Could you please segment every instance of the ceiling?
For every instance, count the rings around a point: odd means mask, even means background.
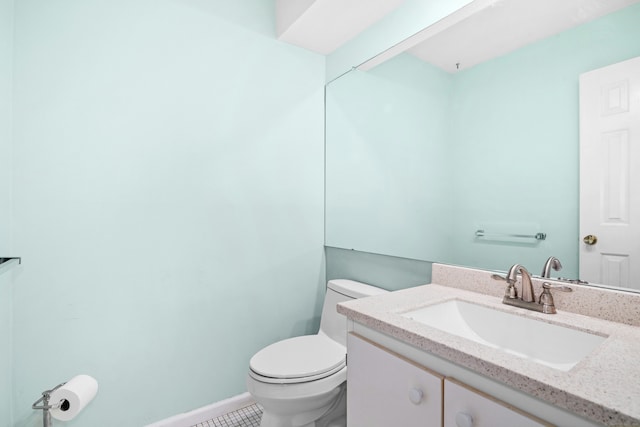
[[[331,53],[400,6],[406,0],[276,0],[276,23],[278,39],[326,55]]]

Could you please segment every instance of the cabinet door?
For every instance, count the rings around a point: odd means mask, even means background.
[[[446,378],[444,389],[444,427],[496,427],[500,426],[511,427],[528,427],[553,426],[544,421],[513,407],[490,396],[450,378]]]
[[[354,334],[350,334],[348,338],[347,397],[347,423],[349,427],[388,427],[393,426],[412,427],[416,426],[427,427],[442,427],[442,406],[443,378],[433,372]]]

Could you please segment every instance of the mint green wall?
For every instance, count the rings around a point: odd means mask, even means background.
[[[563,264],[562,276],[578,277],[579,212],[579,129],[578,78],[581,73],[640,55],[640,3],[589,23],[567,31],[455,75],[452,107],[451,148],[457,171],[452,176],[456,190],[453,196],[456,227],[452,229],[453,244],[458,250],[454,261],[459,264],[505,270],[512,263],[527,261],[526,265],[537,275],[548,255],[557,256]],[[542,232],[547,232],[547,240],[535,246],[495,244],[474,241],[473,233],[477,224],[487,220],[538,223]]]
[[[12,169],[11,165],[12,151],[12,97],[13,53],[13,0],[0,0],[0,184],[0,257],[10,256],[11,244],[11,191]]]
[[[0,271],[0,427],[10,427],[12,424],[12,346],[12,301],[13,295],[12,288],[11,271]]]
[[[12,293],[11,272],[0,272],[0,427],[10,427],[12,424],[12,305]]]
[[[471,2],[471,0],[406,0],[403,4],[391,13],[327,56],[327,81],[331,81],[342,74],[363,63],[383,51],[393,46],[438,21]]]
[[[13,27],[13,0],[0,0],[0,257],[12,256],[11,235],[11,182],[12,176],[11,169],[12,137],[12,73],[13,57],[12,53]],[[12,276],[10,272],[0,270],[0,427],[8,427],[12,425],[12,299]]]
[[[15,35],[15,245],[24,262],[15,281],[14,310],[15,426],[41,426],[41,416],[29,407],[43,390],[82,372],[94,376],[101,386],[95,401],[67,426],[139,426],[244,392],[248,360],[260,347],[279,339],[316,331],[324,282],[323,245],[323,113],[324,57],[275,41],[273,2],[260,0],[213,2],[198,0],[60,0],[22,0],[16,3]]]
[[[402,54],[368,72],[353,71],[326,85],[326,158],[327,169],[326,186],[326,245],[374,253],[428,260],[447,251],[451,215],[444,200],[448,199],[449,165],[441,160],[447,153],[448,116],[452,79],[449,74],[408,54]],[[427,233],[424,232],[424,223],[438,224]]]

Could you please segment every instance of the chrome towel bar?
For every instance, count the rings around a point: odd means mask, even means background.
[[[529,235],[525,234],[516,234],[494,233],[486,233],[484,229],[480,229],[475,232],[475,237],[491,237],[498,238],[502,237],[515,238],[527,238],[539,240],[546,240],[546,233],[539,232],[539,233]]]

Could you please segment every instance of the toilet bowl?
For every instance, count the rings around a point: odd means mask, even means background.
[[[385,293],[382,289],[349,280],[330,280],[327,285],[320,326],[319,334],[296,337],[277,342],[262,349],[251,358],[247,382],[248,391],[264,409],[260,427],[346,427],[346,318],[336,312],[336,304],[353,299]]]

